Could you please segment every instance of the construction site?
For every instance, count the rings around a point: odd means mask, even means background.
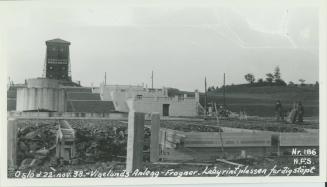
[[[79,177],[122,177],[123,173],[134,177],[241,176],[319,176],[319,116],[304,116],[302,123],[293,123],[287,118],[292,118],[292,112],[286,115],[284,119],[278,121],[274,115],[269,116],[249,115],[244,112],[231,111],[225,101],[225,91],[223,103],[208,103],[206,93],[201,93],[196,89],[192,95],[183,94],[170,97],[167,88],[147,88],[143,86],[129,85],[107,85],[106,80],[98,87],[84,87],[78,82],[72,82],[69,52],[70,42],[59,39],[46,41],[47,49],[45,64],[44,76],[40,78],[27,79],[24,84],[9,84],[7,93],[8,145],[8,178],[22,178],[21,173],[32,171],[35,173],[44,172],[40,175],[32,176],[36,178],[47,177],[59,178],[66,177],[75,177],[74,172],[79,171]],[[134,171],[143,171],[139,175]]]

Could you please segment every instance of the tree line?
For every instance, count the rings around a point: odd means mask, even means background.
[[[256,79],[255,75],[251,73],[246,73],[248,74],[244,75],[244,78],[247,82],[247,84],[243,84],[243,86],[259,87],[268,86],[306,86],[305,81],[304,79],[299,79],[299,84],[297,84],[291,81],[287,83],[282,79],[281,72],[281,71],[278,65],[273,69],[275,70],[271,73],[267,73],[265,78],[262,78]],[[218,86],[209,86],[207,90],[209,91],[207,92],[218,91],[220,88]],[[319,83],[317,82],[316,81],[315,85],[310,85],[312,86],[319,87]]]
[[[266,76],[265,80],[261,78],[258,79],[257,82],[255,82],[256,80],[255,76],[251,73],[246,74],[244,77],[245,79],[248,83],[249,84],[253,86],[287,86],[287,83],[281,78],[281,74],[279,66],[276,66],[273,73],[267,73]]]

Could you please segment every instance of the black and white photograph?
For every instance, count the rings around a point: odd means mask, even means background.
[[[29,180],[53,179],[60,182],[73,179],[80,181],[99,179],[119,184],[127,180],[144,180],[148,183],[174,183],[173,180],[183,180],[184,184],[200,181],[204,183],[236,182],[243,179],[255,182],[258,178],[262,181],[290,179],[297,182],[301,179],[321,182],[326,180],[325,142],[320,141],[326,133],[321,120],[326,121],[321,110],[325,108],[325,103],[321,103],[321,94],[326,85],[325,74],[321,60],[321,19],[321,1],[317,0],[261,0],[230,1],[224,0],[173,0],[150,0],[120,1],[8,1],[1,5],[6,15],[1,19],[5,25],[1,39],[3,74],[6,89],[1,96],[4,102],[2,119],[5,137],[4,147],[6,178],[12,184]]]

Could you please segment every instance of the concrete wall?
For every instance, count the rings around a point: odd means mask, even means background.
[[[197,102],[194,98],[190,98],[182,101],[175,101],[171,102],[171,103],[169,111],[169,116],[196,116],[198,115],[197,108]]]
[[[92,87],[92,93],[96,93],[100,94],[100,87]]]
[[[36,78],[34,79],[29,79],[26,81],[28,89],[29,88],[59,88],[59,82],[58,80],[42,78]]]
[[[319,133],[317,132],[315,133],[280,133],[280,136],[279,141],[281,147],[302,146],[319,146]]]
[[[124,112],[128,112],[129,110],[129,108],[126,102],[126,101],[128,97],[128,93],[111,92],[110,100],[112,100],[116,111]]]
[[[33,79],[27,79],[24,87],[18,87],[17,92],[16,111],[21,111],[36,110],[40,109],[54,111],[63,112],[65,109],[65,94],[63,89],[59,87],[59,81],[57,80],[42,78],[37,78]]]
[[[134,107],[135,111],[140,112],[146,113],[157,112],[161,115],[163,115],[163,104],[169,104],[168,102],[160,101],[151,101],[147,100],[143,101],[141,100],[137,100],[135,101],[134,102]]]
[[[197,90],[194,98],[188,97],[185,95],[182,97],[173,97],[175,98],[168,97],[168,92],[166,88],[160,89],[148,89],[141,86],[112,85],[101,85],[100,91],[101,99],[104,100],[113,101],[114,106],[116,111],[129,112],[129,108],[126,101],[130,100],[133,101],[133,107],[136,112],[141,112],[146,113],[157,112],[161,115],[163,115],[163,104],[169,104],[169,116],[197,116],[198,114],[197,108],[199,103],[199,94]]]
[[[17,94],[16,111],[22,111],[35,110],[42,109],[46,110],[62,112],[65,111],[65,94],[63,89],[53,88],[48,88],[46,87],[42,88],[38,88],[29,87],[25,88],[18,88],[17,90]]]
[[[135,111],[140,112],[149,113],[153,112],[157,112],[161,115],[163,115],[163,104],[169,104],[169,116],[196,116],[198,115],[197,110],[197,103],[199,102],[194,99],[196,98],[181,98],[157,97],[154,97],[150,98],[141,98],[129,99],[134,101],[133,106]]]
[[[138,95],[140,95],[144,97],[167,97],[168,95],[168,90],[165,88],[160,89],[156,89],[144,88],[143,86],[127,85],[101,85],[100,88],[100,95],[102,100],[111,101],[113,101],[114,100],[112,96],[113,92],[114,93],[125,96],[125,100],[129,98],[134,97]]]
[[[102,100],[109,101],[113,101],[112,94],[112,92],[117,92],[122,94],[123,92],[125,96],[129,95],[131,96],[135,94],[131,94],[137,92],[144,90],[142,86],[124,85],[103,85],[103,83],[100,87],[100,95]]]

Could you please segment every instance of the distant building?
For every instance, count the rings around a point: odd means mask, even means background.
[[[73,116],[83,117],[92,116],[108,116],[107,114],[115,112],[118,116],[130,111],[132,109],[137,112],[151,113],[152,112],[158,112],[163,116],[197,116],[201,106],[199,102],[199,94],[197,90],[194,97],[190,97],[186,95],[173,97],[169,97],[167,88],[158,89],[146,88],[142,86],[126,85],[101,85],[99,88],[95,87],[83,87],[78,83],[74,83],[71,78],[69,50],[70,42],[60,39],[46,40],[46,47],[45,76],[41,78],[27,79],[24,84],[11,84],[7,91],[8,111],[27,112],[55,112],[68,114],[69,112]]]
[[[70,42],[60,39],[46,40],[46,48],[45,73],[44,77],[40,78],[27,79],[24,84],[15,84],[11,83],[7,91],[7,99],[8,103],[7,107],[7,111],[29,112],[58,112],[62,113],[67,112],[76,113],[80,113],[82,117],[87,116],[86,113],[97,113],[108,114],[115,110],[112,101],[102,101],[100,97],[99,91],[97,91],[92,88],[82,87],[79,82],[75,83],[71,79],[69,49]]]
[[[139,112],[149,113],[154,112],[159,112],[163,116],[197,116],[199,113],[198,109],[200,104],[199,101],[199,94],[197,90],[195,93],[195,97],[189,97],[186,95],[173,97],[169,97],[167,88],[157,89],[145,88],[141,86],[125,85],[101,85],[100,90],[100,95],[102,100],[108,101],[112,101],[115,107],[115,111],[128,112],[130,109],[130,104],[133,105],[134,111]]]
[[[70,59],[69,48],[70,42],[64,40],[57,38],[59,39],[55,39],[46,41],[46,65],[45,63],[46,78],[53,79],[71,81],[70,68]]]

